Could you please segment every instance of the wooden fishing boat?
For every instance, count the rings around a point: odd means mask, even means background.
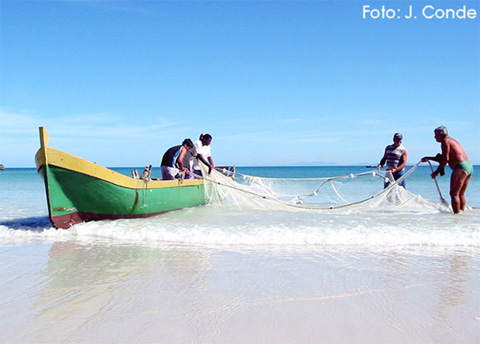
[[[45,128],[39,127],[41,146],[35,156],[37,171],[44,180],[50,219],[54,227],[66,229],[75,224],[86,221],[110,219],[135,218],[150,217],[174,210],[205,204],[205,189],[206,185],[204,179],[167,180],[134,179],[93,163],[55,149],[48,147],[49,136]]]

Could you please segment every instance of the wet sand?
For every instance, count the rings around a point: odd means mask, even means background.
[[[69,240],[64,242],[35,242],[3,245],[0,249],[1,300],[0,305],[0,343],[282,343],[480,343],[480,253],[478,249],[431,248],[375,250],[361,251],[350,248],[303,248],[298,250],[206,248],[199,247],[127,245],[108,242],[86,242]]]

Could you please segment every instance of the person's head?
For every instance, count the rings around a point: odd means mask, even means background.
[[[443,140],[447,135],[448,137],[448,129],[444,126],[440,126],[434,129],[434,136],[437,142],[439,142]]]
[[[186,149],[190,150],[194,145],[192,141],[190,141],[192,140],[188,138],[186,139],[182,142],[182,147],[183,145]]]
[[[393,141],[395,146],[399,146],[401,143],[403,139],[403,135],[400,133],[395,133],[393,137]]]
[[[202,145],[207,146],[205,145],[210,145],[210,144],[212,140],[212,136],[210,134],[206,133],[202,133],[199,138],[202,143]]]

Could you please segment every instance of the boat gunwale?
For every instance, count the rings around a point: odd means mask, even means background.
[[[209,182],[204,179],[164,180],[154,180],[146,181],[129,177],[113,170],[102,166],[53,148],[47,147],[41,147],[37,153],[36,157],[37,171],[43,166],[53,166],[90,176],[95,178],[100,179],[118,186],[133,189],[156,189],[177,187],[196,186]]]

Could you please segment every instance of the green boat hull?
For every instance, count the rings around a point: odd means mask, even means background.
[[[40,167],[38,172],[45,182],[50,218],[56,228],[68,228],[77,223],[86,221],[107,219],[138,218],[158,215],[173,210],[205,204],[205,184],[157,188],[149,188],[146,182],[144,188],[130,188],[117,185],[101,179],[74,171],[50,165]]]

